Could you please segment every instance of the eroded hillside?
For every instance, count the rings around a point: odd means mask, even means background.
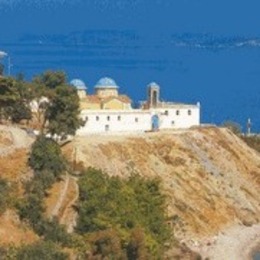
[[[180,239],[197,238],[215,234],[224,227],[230,224],[241,223],[248,225],[259,222],[260,210],[259,202],[260,170],[260,157],[258,153],[251,149],[239,138],[226,129],[212,128],[202,128],[183,131],[178,131],[151,133],[127,136],[120,135],[116,136],[98,136],[78,137],[69,145],[63,148],[70,160],[76,160],[78,165],[81,161],[85,167],[92,167],[99,168],[110,174],[125,177],[133,173],[138,173],[143,176],[150,177],[160,177],[162,184],[162,188],[168,199],[168,210],[169,224],[173,227],[175,235]]]
[[[190,245],[188,241],[212,237],[225,228],[234,224],[238,223],[248,226],[255,223],[259,223],[260,209],[260,188],[260,155],[249,147],[239,138],[226,129],[218,128],[200,128],[183,131],[175,131],[125,135],[97,135],[82,137],[77,137],[70,143],[63,147],[63,152],[74,165],[99,168],[111,175],[116,175],[124,178],[133,173],[137,173],[148,178],[153,177],[160,178],[163,191],[167,197],[168,205],[168,218],[177,239]],[[1,126],[0,131],[0,177],[8,181],[10,185],[13,198],[23,197],[23,184],[32,177],[32,171],[27,165],[29,148],[33,140],[23,131],[17,128]],[[69,232],[73,231],[77,215],[74,206],[77,202],[78,193],[77,178],[66,174],[48,191],[45,201],[45,213],[48,218],[57,217],[60,223],[65,224]],[[40,239],[26,223],[20,220],[16,211],[12,208],[7,210],[1,217],[0,226],[0,245],[30,243]]]
[[[8,204],[12,204],[16,203],[16,199],[23,196],[23,183],[32,176],[31,170],[28,168],[27,163],[29,149],[33,139],[28,136],[25,131],[18,128],[0,125],[0,178],[7,181],[10,188],[10,196],[13,200]],[[13,209],[8,209],[0,215],[0,246],[13,244],[11,245],[29,244],[37,240],[38,238],[27,224],[21,221],[16,211]]]

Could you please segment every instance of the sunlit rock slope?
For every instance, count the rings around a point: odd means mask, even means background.
[[[133,173],[137,173],[148,178],[157,177],[161,179],[162,188],[167,197],[168,203],[168,213],[169,223],[174,230],[175,236],[180,239],[197,238],[213,235],[223,228],[231,224],[238,223],[249,225],[259,222],[260,214],[260,155],[255,151],[249,148],[243,141],[228,130],[223,128],[215,128],[200,128],[188,130],[150,133],[129,135],[101,136],[94,136],[78,137],[69,145],[65,147],[64,151],[71,161],[76,160],[77,165],[81,163],[85,166],[99,168],[112,175],[126,177]]]

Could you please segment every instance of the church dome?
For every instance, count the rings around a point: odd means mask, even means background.
[[[152,82],[148,84],[148,87],[159,88],[161,87],[155,82]]]
[[[97,82],[97,84],[95,86],[96,89],[100,89],[107,88],[112,89],[110,88],[114,89],[118,89],[119,88],[115,81],[113,79],[106,77],[102,78]]]
[[[73,79],[70,83],[70,85],[74,86],[77,90],[86,90],[87,88],[85,84],[82,80],[78,79]]]

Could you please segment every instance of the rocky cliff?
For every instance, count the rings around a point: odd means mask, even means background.
[[[76,160],[77,164],[81,163],[86,167],[100,168],[111,175],[126,177],[133,173],[137,173],[148,178],[153,177],[160,178],[163,191],[168,200],[168,212],[169,224],[174,230],[175,235],[179,240],[184,241],[206,237],[216,234],[225,227],[235,223],[246,225],[251,225],[259,222],[260,218],[260,155],[246,145],[243,141],[228,130],[223,128],[199,128],[189,130],[126,135],[77,137],[64,151],[71,160]]]
[[[156,177],[160,179],[163,192],[167,197],[168,205],[167,211],[169,224],[172,228],[176,238],[192,247],[196,241],[206,241],[234,224],[245,226],[250,226],[260,222],[260,154],[248,147],[242,140],[227,129],[226,128],[201,128],[179,131],[171,131],[125,135],[95,135],[83,137],[77,137],[70,143],[63,147],[63,151],[67,158],[77,166],[93,167],[101,169],[111,175],[116,175],[125,178],[133,173],[137,173],[147,178]],[[16,128],[0,127],[0,176],[15,185],[14,196],[18,197],[23,196],[22,183],[33,175],[26,164],[29,148],[33,140],[27,136],[25,132]],[[54,185],[48,193],[48,197],[46,201],[46,214],[50,216],[56,215],[60,220],[71,232],[75,221],[74,205],[78,195],[76,179],[71,176],[65,176],[63,181]],[[23,223],[19,223],[15,212],[8,211],[1,217],[0,226],[0,244],[12,243],[19,244],[37,240],[37,238],[27,226],[23,227]],[[10,228],[14,230],[9,240],[5,234]],[[5,221],[9,221],[7,226]]]

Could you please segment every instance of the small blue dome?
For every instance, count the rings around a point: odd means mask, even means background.
[[[148,87],[153,87],[160,88],[160,86],[155,82],[150,82],[152,83],[148,84]]]
[[[78,79],[74,79],[69,83],[76,88],[78,90],[86,90],[87,88],[85,84],[82,80]]]
[[[97,82],[97,84],[95,86],[96,89],[101,88],[113,88],[117,89],[119,88],[115,81],[113,79],[106,77],[102,78]]]

